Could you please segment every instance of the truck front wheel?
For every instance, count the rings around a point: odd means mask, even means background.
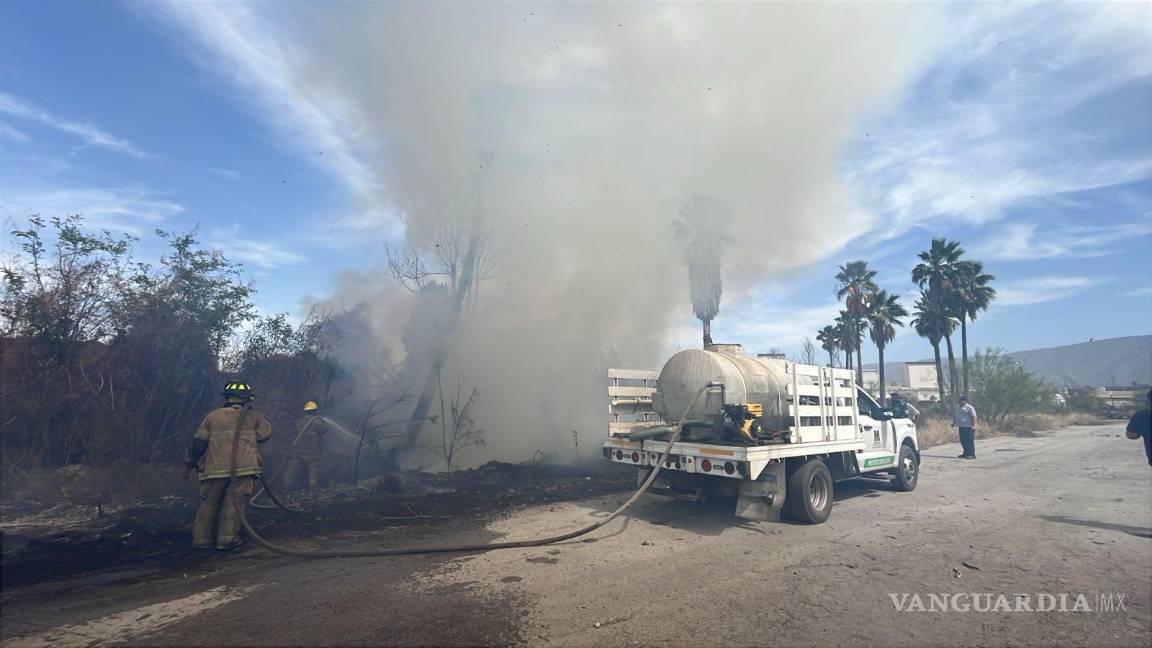
[[[803,464],[788,477],[784,511],[788,517],[804,523],[817,524],[824,522],[830,515],[833,503],[833,483],[830,472],[824,462],[816,458]]]
[[[898,491],[909,492],[915,489],[918,481],[918,465],[916,455],[913,449],[907,445],[902,445],[899,453],[897,466],[893,473],[894,477],[893,484]]]

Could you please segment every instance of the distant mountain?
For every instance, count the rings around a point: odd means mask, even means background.
[[[1144,335],[1091,341],[1072,345],[1010,353],[1012,357],[1016,358],[1032,371],[1053,384],[1070,387],[1091,386],[1124,386],[1152,384],[1152,335]]]
[[[1008,354],[1022,363],[1030,370],[1053,385],[1068,387],[1152,385],[1152,335],[1143,335],[1097,340],[1065,346],[1012,352]],[[889,380],[899,380],[903,373],[903,363],[885,363],[885,373]],[[877,364],[865,364],[863,368],[876,370]]]

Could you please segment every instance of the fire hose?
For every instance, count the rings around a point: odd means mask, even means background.
[[[698,391],[686,408],[671,432],[668,442],[655,466],[646,479],[631,497],[610,514],[594,523],[567,533],[530,540],[500,542],[484,544],[462,544],[433,547],[425,546],[414,546],[361,550],[302,550],[275,544],[261,536],[251,525],[245,514],[245,507],[234,499],[232,504],[237,507],[238,518],[246,534],[257,544],[275,553],[302,558],[338,558],[394,556],[418,554],[468,552],[531,547],[553,544],[578,537],[599,529],[618,517],[628,509],[651,487],[666,461],[689,414],[702,394],[716,384],[710,383]],[[242,417],[236,427],[233,446],[237,445],[242,421]],[[231,479],[236,478],[236,465],[233,461]],[[268,490],[275,500],[275,496]]]
[[[266,510],[272,510],[279,508],[290,513],[300,513],[304,510],[298,505],[290,505],[283,502],[269,484],[275,482],[276,478],[291,459],[295,447],[304,434],[319,417],[330,423],[331,421],[322,416],[317,416],[308,421],[296,435],[290,445],[286,454],[268,479],[260,478],[261,484],[260,490],[249,500],[249,504],[255,508]],[[262,504],[257,501],[261,495],[266,493],[275,505]],[[398,421],[393,421],[382,425],[388,425],[406,422],[414,419],[406,419]],[[436,416],[426,417],[435,423]],[[377,439],[390,437],[376,437]]]
[[[301,437],[312,425],[318,417],[313,417],[299,431],[291,443],[285,456],[278,465],[271,477],[265,480],[261,477],[261,489],[250,499],[249,504],[255,508],[270,510],[278,507],[286,512],[299,513],[303,510],[298,506],[288,505],[283,502],[269,486],[269,483],[274,481],[286,464],[291,460],[292,454]],[[267,493],[276,506],[261,504],[257,501],[263,493]]]

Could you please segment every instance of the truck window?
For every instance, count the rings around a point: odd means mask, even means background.
[[[881,409],[871,397],[871,396],[859,389],[857,391],[857,399],[859,406],[858,410],[861,415],[867,416],[878,419]]]

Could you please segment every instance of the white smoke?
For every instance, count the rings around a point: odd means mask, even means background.
[[[424,249],[448,223],[472,223],[478,214],[489,230],[493,267],[456,332],[445,378],[454,385],[457,373],[482,393],[474,415],[486,434],[488,454],[506,460],[525,459],[537,451],[571,456],[573,429],[588,448],[606,433],[605,369],[611,366],[658,368],[672,322],[692,313],[683,253],[670,228],[682,205],[696,195],[716,196],[727,210],[723,287],[729,296],[749,291],[769,275],[827,255],[866,227],[841,183],[838,163],[866,111],[892,98],[917,66],[930,10],[890,4],[651,4],[328,3],[301,9],[291,30],[304,46],[298,81],[310,96],[334,93],[356,107],[366,120],[364,136],[376,152],[377,204],[402,213],[410,245]],[[392,326],[386,337],[392,350],[405,330],[420,330],[426,323],[409,321],[420,309],[395,306],[407,298],[382,272],[344,278],[332,303],[370,302],[378,306],[374,324]]]
[[[725,249],[732,241],[726,234],[728,216],[727,211],[718,201],[701,196],[697,196],[681,207],[679,220],[673,222],[677,237],[683,245],[683,260],[688,270],[689,296],[695,316],[706,326],[703,341],[706,346],[712,342],[708,327],[718,314],[723,291],[723,261]]]

